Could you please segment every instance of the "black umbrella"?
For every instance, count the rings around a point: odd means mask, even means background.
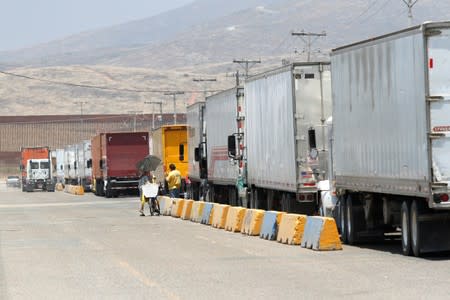
[[[138,162],[136,166],[139,171],[144,172],[150,172],[155,171],[157,167],[161,164],[161,160],[159,157],[152,155],[148,155],[142,160]]]

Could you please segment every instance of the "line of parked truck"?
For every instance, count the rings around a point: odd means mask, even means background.
[[[187,112],[189,135],[189,193],[193,198],[257,208],[319,214],[335,217],[344,242],[352,244],[369,239],[382,237],[387,232],[401,232],[402,250],[405,255],[450,249],[450,22],[429,22],[421,25],[331,50],[331,62],[295,63],[248,78],[235,88],[207,97],[206,101],[189,106]]]
[[[35,190],[54,191],[57,183],[68,185],[78,185],[83,187],[85,191],[91,191],[97,195],[109,198],[116,197],[121,194],[136,194],[138,190],[138,184],[141,174],[137,164],[150,154],[162,158],[162,164],[153,172],[159,182],[164,183],[164,176],[171,162],[176,164],[183,177],[187,178],[187,155],[184,159],[184,148],[187,152],[187,130],[186,125],[171,125],[162,127],[152,132],[121,132],[101,133],[95,136],[90,140],[84,140],[77,144],[68,145],[62,149],[51,150],[47,147],[23,147],[21,152],[22,190],[30,193]]]
[[[126,190],[136,190],[139,176],[135,164],[150,153],[162,158],[163,163],[154,173],[162,184],[167,165],[174,163],[182,172],[185,197],[254,208],[330,216],[336,218],[343,242],[351,244],[382,236],[389,232],[401,232],[402,250],[405,255],[450,249],[450,22],[431,22],[332,50],[330,62],[293,63],[246,79],[234,88],[211,96],[187,108],[187,125],[166,126],[152,132],[124,133],[103,133],[86,142],[64,149],[64,155],[55,153],[58,178],[66,183],[89,185],[95,194],[113,197]],[[23,169],[28,170],[37,157],[31,162],[22,161]],[[64,162],[59,162],[57,157],[64,157]]]

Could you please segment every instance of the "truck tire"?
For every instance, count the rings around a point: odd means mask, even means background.
[[[348,244],[353,245],[359,243],[358,233],[365,228],[365,220],[364,211],[361,203],[359,199],[359,193],[355,193],[353,194],[349,194],[346,199],[346,209],[345,213],[346,219],[346,230],[347,240]]]
[[[401,229],[402,251],[403,255],[408,256],[410,256],[412,248],[411,247],[411,233],[410,212],[410,206],[411,208],[409,201],[403,201],[402,205],[401,206]]]
[[[423,203],[418,201],[421,201],[417,199],[412,202],[410,209],[410,233],[411,249],[414,256],[419,257],[421,254],[420,250],[421,248],[421,242],[420,238],[421,234],[421,228],[420,224],[419,217],[423,209]]]
[[[346,244],[348,243],[347,234],[347,230],[346,217],[345,213],[347,209],[346,206],[346,198],[343,196],[339,196],[339,204],[340,202],[339,209],[339,221],[341,237],[342,242]]]

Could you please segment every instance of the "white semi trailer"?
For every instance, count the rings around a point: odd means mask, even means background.
[[[333,104],[333,159],[339,211],[339,220],[343,241],[352,245],[363,239],[401,228],[403,254],[417,256],[425,252],[450,249],[450,203],[449,199],[450,167],[450,22],[425,23],[425,24],[335,49],[331,53]]]
[[[206,136],[206,123],[204,119],[205,113],[205,102],[201,101],[193,104],[187,107],[188,145],[188,158],[189,162],[188,167],[188,177],[190,182],[187,186],[188,197],[196,200],[205,199],[206,188],[207,170]]]
[[[291,64],[247,79],[244,86],[245,95],[242,107],[243,112],[239,122],[245,121],[245,124],[237,127],[243,127],[243,143],[231,141],[230,151],[237,145],[238,150],[243,148],[246,182],[250,197],[250,206],[255,208],[274,209],[311,214],[317,212],[320,206],[331,204],[321,202],[321,187],[328,187],[330,184],[318,184],[328,180],[328,131],[326,121],[331,115],[331,81],[329,61]],[[238,138],[242,135],[237,133]]]

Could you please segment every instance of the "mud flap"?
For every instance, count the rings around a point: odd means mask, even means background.
[[[419,217],[420,227],[420,245],[421,253],[437,252],[446,251],[450,251],[450,214],[442,214],[422,215]]]

